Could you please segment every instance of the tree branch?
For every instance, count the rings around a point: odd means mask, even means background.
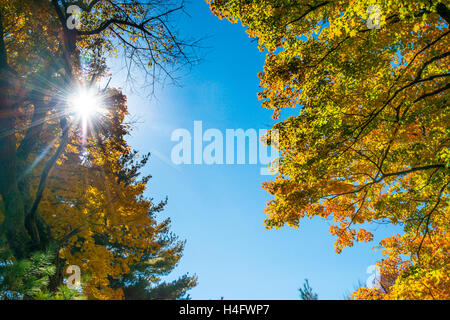
[[[183,4],[182,6],[167,11],[167,12],[161,14],[150,18],[138,24],[128,19],[112,18],[105,21],[96,28],[92,30],[84,31],[77,31],[77,34],[81,36],[95,35],[100,33],[107,29],[110,26],[115,24],[119,25],[123,25],[135,28],[147,34],[149,34],[148,30],[144,27],[152,20],[159,19],[164,16],[179,10],[183,9]]]
[[[63,131],[60,143],[55,153],[49,161],[47,162],[41,175],[40,181],[33,204],[28,214],[29,216],[33,217],[36,215],[38,206],[42,198],[48,176],[51,170],[67,146],[69,133],[69,126],[66,119],[63,116],[60,120],[61,127]]]

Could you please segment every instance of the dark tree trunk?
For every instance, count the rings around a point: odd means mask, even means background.
[[[29,177],[24,176],[25,170],[28,166],[28,156],[34,145],[23,144],[24,148],[17,149],[17,140],[15,134],[15,121],[19,100],[14,93],[16,89],[14,83],[15,73],[9,68],[3,34],[3,27],[2,18],[0,13],[0,193],[4,208],[4,221],[0,229],[5,235],[9,247],[16,258],[20,259],[29,257],[33,250],[46,248],[52,240],[49,227],[37,213],[34,219],[30,219],[27,214],[31,207],[32,199],[30,192]],[[39,139],[35,131],[28,135],[34,139]]]

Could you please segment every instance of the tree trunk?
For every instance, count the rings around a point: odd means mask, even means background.
[[[2,196],[5,208],[5,219],[2,227],[5,233],[8,244],[16,259],[21,259],[29,257],[31,246],[32,246],[31,239],[25,227],[25,213],[22,198],[16,186],[12,186],[8,192]]]

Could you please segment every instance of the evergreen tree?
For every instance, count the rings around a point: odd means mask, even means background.
[[[171,271],[181,256],[182,246],[172,243],[160,244],[165,223],[159,224],[153,216],[154,208],[163,208],[144,197],[149,176],[136,181],[140,169],[147,159],[134,163],[137,158],[125,140],[131,128],[123,122],[127,114],[126,97],[118,90],[97,88],[99,80],[108,74],[107,58],[116,53],[126,57],[130,67],[142,66],[149,67],[143,71],[153,75],[153,81],[159,76],[169,76],[179,65],[190,62],[189,45],[180,39],[169,23],[173,13],[183,9],[183,3],[160,1],[93,1],[88,4],[84,1],[59,1],[1,0],[0,5],[0,127],[0,251],[1,257],[0,294],[4,299],[69,298],[67,288],[62,286],[65,266],[78,265],[83,275],[82,292],[88,299],[124,299],[123,287],[114,287],[114,282],[128,274],[142,261],[156,261],[164,255],[176,262],[164,268],[155,269],[151,282],[152,286]],[[66,10],[71,5],[77,5],[81,11],[80,16]],[[79,19],[80,26],[69,28],[70,23]],[[73,105],[83,103],[78,111]]]
[[[301,300],[318,300],[318,295],[315,293],[314,293],[312,288],[309,283],[308,279],[305,279],[305,281],[303,285],[303,288],[298,288]]]

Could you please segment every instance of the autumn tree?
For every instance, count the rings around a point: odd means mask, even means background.
[[[369,223],[389,223],[403,227],[403,233],[381,241],[385,259],[379,263],[386,280],[384,290],[359,289],[362,298],[411,299],[450,299],[449,257],[449,164],[450,160],[449,143],[449,34],[450,11],[446,1],[375,0],[371,1],[350,0],[344,1],[308,0],[300,1],[280,0],[276,1],[208,0],[214,14],[245,26],[250,37],[256,38],[260,49],[268,51],[264,69],[260,75],[262,91],[258,94],[264,108],[273,109],[273,118],[282,120],[273,127],[279,131],[280,168],[275,180],[265,182],[262,187],[275,197],[266,206],[266,228],[279,228],[285,225],[297,227],[302,218],[319,216],[334,222],[328,231],[336,237],[335,249],[338,253],[357,242],[371,241],[374,235],[365,227]],[[282,119],[284,108],[297,108],[298,115]]]
[[[47,289],[54,290],[61,284],[63,268],[66,263],[79,263],[85,270],[87,295],[96,298],[123,298],[123,290],[113,289],[111,281],[129,272],[129,267],[143,258],[158,259],[165,255],[173,254],[179,258],[183,248],[177,241],[163,242],[168,226],[163,227],[155,221],[154,213],[162,208],[142,196],[149,178],[135,181],[142,164],[133,164],[135,155],[123,138],[130,130],[123,124],[127,112],[124,94],[113,89],[99,89],[97,82],[108,73],[106,59],[115,54],[125,56],[129,70],[140,66],[154,80],[166,76],[170,77],[177,66],[192,62],[188,44],[180,39],[170,23],[171,17],[183,8],[182,2],[152,1],[117,1],[5,0],[0,5],[0,234],[3,253],[15,261],[31,261],[36,254],[55,248],[54,260],[55,270]],[[80,94],[89,95],[83,98],[94,99],[93,107],[98,107],[101,101],[105,111],[89,120],[72,108],[73,98]],[[121,249],[111,250],[115,244]],[[163,272],[169,272],[174,264]]]

